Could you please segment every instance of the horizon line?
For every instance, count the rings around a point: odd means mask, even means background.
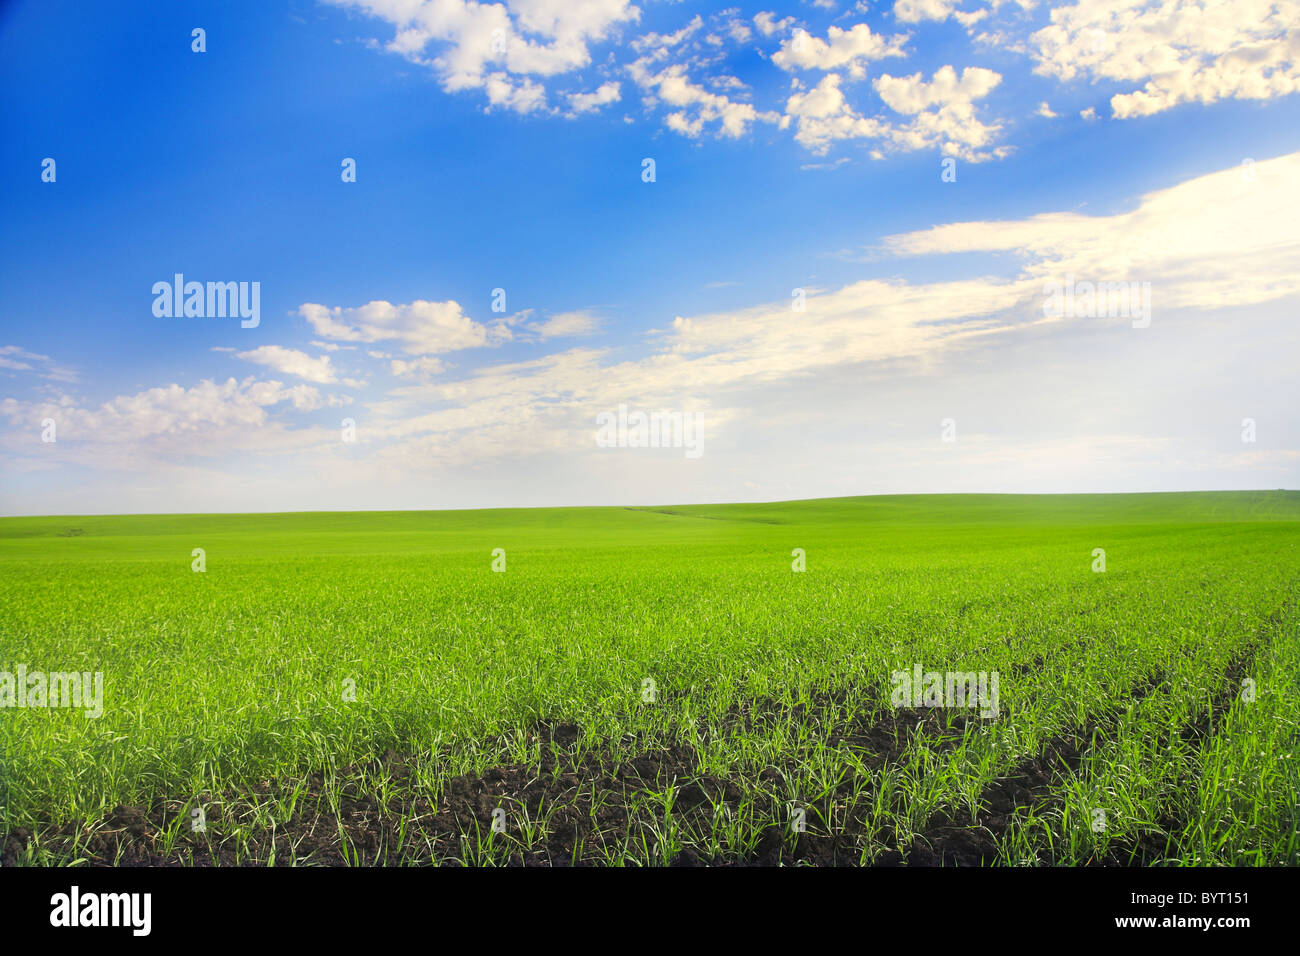
[[[271,517],[284,515],[411,514],[493,511],[595,510],[603,509],[624,510],[753,505],[770,505],[872,498],[945,498],[1002,497],[1039,498],[1146,496],[1207,494],[1234,495],[1253,493],[1300,493],[1300,489],[1276,488],[1243,488],[1239,489],[1188,489],[1173,491],[1075,492],[958,492],[886,493],[855,495],[841,495],[745,501],[690,502],[638,504],[499,506],[456,508],[340,509],[318,509],[295,511],[229,511],[107,512],[83,513],[1,514],[0,520],[31,518],[164,517],[187,516]]]

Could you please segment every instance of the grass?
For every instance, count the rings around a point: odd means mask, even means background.
[[[1300,492],[1186,494],[897,496],[735,505],[423,512],[0,518],[0,670],[102,671],[106,692],[100,720],[69,709],[0,709],[0,831],[22,831],[13,862],[66,862],[131,852],[110,823],[120,807],[141,808],[154,856],[192,862],[591,862],[652,865],[686,861],[949,862],[962,859],[956,830],[979,835],[973,859],[988,863],[1300,864],[1300,640]],[[964,709],[898,713],[890,704],[890,674],[914,666],[1001,674],[999,717],[983,722]],[[207,834],[193,834],[188,811],[203,802],[213,811]],[[508,809],[506,832],[493,832],[492,809]],[[792,572],[794,548],[806,551],[806,573]],[[1094,548],[1106,549],[1106,573],[1093,572]],[[191,571],[193,549],[205,550],[206,571]],[[491,571],[495,548],[506,551],[505,573]],[[1243,679],[1254,680],[1255,700],[1240,699]]]

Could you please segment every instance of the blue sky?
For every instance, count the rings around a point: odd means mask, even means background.
[[[6,186],[0,229],[0,511],[18,513],[417,508],[740,500],[915,491],[1114,491],[1298,486],[1296,299],[1300,272],[1300,3],[1031,3],[936,0],[752,4],[419,0],[96,6],[19,1],[0,12],[0,162]],[[155,316],[152,286],[178,273],[197,281],[259,282],[261,320]],[[621,406],[695,416],[705,451],[688,458],[679,447],[600,447],[596,421]],[[1136,291],[1115,313],[1044,315],[1049,284],[1122,283]],[[343,159],[356,160],[356,182],[341,181]]]

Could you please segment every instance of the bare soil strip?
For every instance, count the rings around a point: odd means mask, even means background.
[[[974,821],[948,813],[938,816],[913,842],[906,852],[891,851],[878,861],[881,865],[960,866],[987,866],[996,862],[1001,838],[1020,815],[1029,810],[1042,810],[1061,804],[1062,778],[1075,775],[1091,751],[1115,739],[1120,715],[1127,709],[1128,703],[1071,732],[1051,738],[1040,751],[988,785],[978,799],[979,810]],[[1255,658],[1256,644],[1250,644],[1234,657],[1225,673],[1223,686],[1212,702],[1209,713],[1178,731],[1177,736],[1188,743],[1214,734],[1237,693],[1240,679]],[[1135,848],[1116,847],[1100,863],[1112,865],[1148,864],[1164,853],[1167,841],[1146,834]],[[1133,688],[1126,700],[1136,703],[1155,691],[1165,680],[1155,673]],[[1165,825],[1166,833],[1178,832]]]

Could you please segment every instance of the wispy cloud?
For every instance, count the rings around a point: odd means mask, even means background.
[[[75,383],[80,379],[76,370],[55,362],[48,356],[28,351],[16,345],[0,346],[0,370],[6,370],[10,372],[26,372],[51,382],[66,383]]]

